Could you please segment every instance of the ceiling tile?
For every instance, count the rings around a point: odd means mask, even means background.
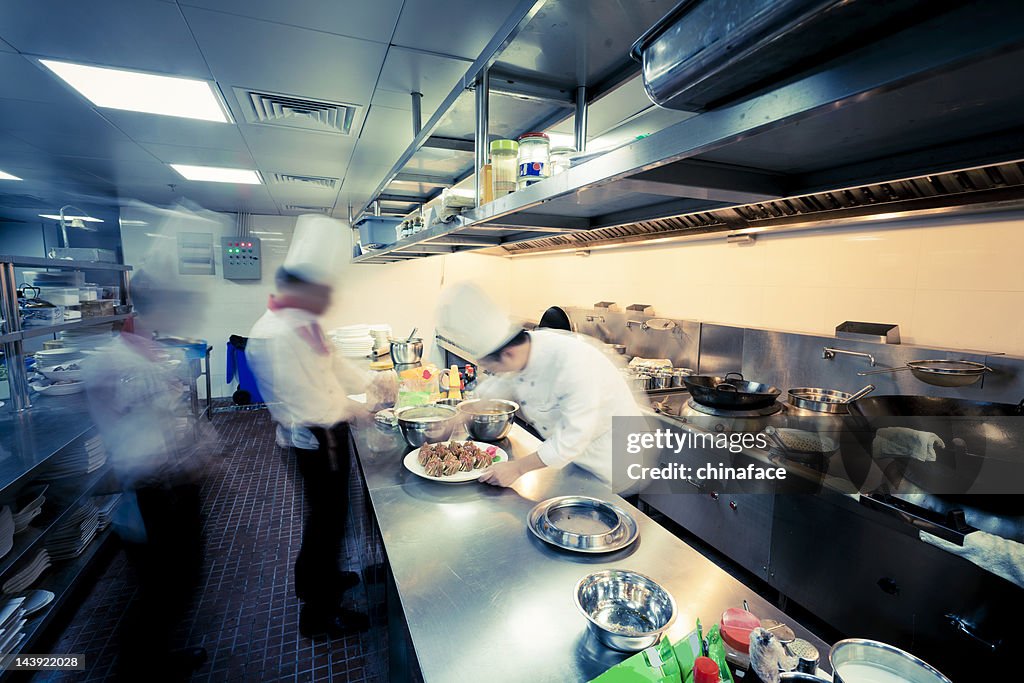
[[[4,0],[4,11],[0,13],[0,37],[23,53],[75,61],[205,78],[211,75],[175,3],[129,0],[105,0],[101,2],[82,2],[78,0]]]
[[[0,52],[16,52],[13,46],[10,45],[4,41],[0,39]]]
[[[231,124],[194,120],[178,117],[164,116],[133,112],[103,110],[103,116],[136,142],[175,145],[234,151],[247,151],[247,147],[237,126]]]
[[[0,168],[3,168],[4,164],[5,154],[18,153],[31,154],[39,157],[39,150],[20,139],[4,133],[0,133]]]
[[[440,12],[436,0],[406,0],[393,40],[393,44],[475,60],[504,23],[519,3],[515,0],[446,0]]]
[[[226,94],[231,87],[267,90],[291,95],[365,105],[369,100],[387,50],[384,44],[340,36],[184,6],[183,11],[215,76]],[[236,104],[234,114],[238,120],[245,120]]]
[[[77,156],[101,158],[133,158],[137,160],[146,160],[151,158],[126,136],[86,105],[76,105],[72,107],[56,107],[51,104],[16,100],[0,100],[0,118],[6,132],[36,148],[57,155]]]
[[[50,72],[27,58],[16,53],[0,52],[0,83],[4,84],[3,94],[4,98],[50,103],[65,106],[74,106],[84,104],[83,100]]]
[[[253,154],[258,168],[265,174],[280,173],[335,178],[340,180],[344,177],[349,161],[348,155],[343,159],[336,160],[324,159],[313,159],[294,156],[270,156]]]
[[[179,145],[170,145],[151,143],[141,143],[142,147],[164,163],[174,163],[196,165],[221,166],[232,168],[254,168],[254,163],[248,151],[242,151],[220,150]]]
[[[369,2],[362,0],[333,0],[327,3],[320,0],[294,0],[284,3],[279,0],[180,0],[179,4],[212,10],[304,28],[380,42],[389,43],[394,31],[402,5],[402,0],[376,0]]]
[[[126,161],[101,159],[65,158],[63,161],[72,167],[86,171],[91,174],[118,186],[142,183],[163,184],[179,184],[182,180],[181,176],[168,166],[157,161]]]
[[[375,93],[375,100],[380,91],[390,91],[404,95],[403,108],[411,110],[411,98],[408,93],[416,91],[423,93],[421,106],[424,123],[430,118],[455,85],[459,83],[470,65],[470,61],[432,55],[393,46],[388,52]]]
[[[345,136],[336,134],[318,133],[255,124],[240,126],[243,135],[253,155],[258,158],[293,158],[301,169],[307,160],[311,162],[347,163],[351,156],[356,143],[355,135]]]

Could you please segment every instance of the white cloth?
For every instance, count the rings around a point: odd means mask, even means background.
[[[249,334],[246,355],[262,395],[275,421],[287,430],[292,445],[298,448],[317,448],[315,439],[306,427],[327,427],[353,419],[356,407],[346,396],[364,392],[369,384],[369,375],[334,352],[329,344],[321,348],[310,340],[316,338],[312,331],[317,323],[316,315],[294,307],[268,311],[256,322]]]
[[[964,545],[960,546],[923,531],[919,531],[920,537],[923,541],[963,558],[984,569],[1024,588],[1024,545],[983,531],[972,532],[964,537]]]
[[[529,332],[531,346],[527,366],[520,372],[489,378],[480,384],[477,393],[479,397],[508,398],[520,403],[522,417],[531,423],[544,439],[537,452],[545,465],[559,469],[572,462],[589,471],[608,483],[612,483],[612,417],[641,416],[642,412],[622,374],[608,357],[592,343],[568,333],[542,329]]]
[[[895,457],[907,457],[926,462],[933,462],[937,460],[936,447],[945,448],[945,444],[940,437],[933,433],[898,427],[879,428],[872,443],[872,454],[874,458]]]

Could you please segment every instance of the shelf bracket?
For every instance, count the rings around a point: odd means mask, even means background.
[[[474,168],[475,174],[476,206],[482,205],[485,192],[484,184],[485,180],[483,170],[484,166],[488,163],[489,143],[488,137],[489,121],[489,91],[490,87],[489,68],[484,68],[480,72],[475,89],[475,103],[476,121],[474,145],[475,149],[475,159]]]

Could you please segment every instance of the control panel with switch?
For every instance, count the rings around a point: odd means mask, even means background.
[[[222,237],[222,270],[224,279],[244,280],[253,279],[257,280],[261,279],[261,244],[260,239],[231,237]]]

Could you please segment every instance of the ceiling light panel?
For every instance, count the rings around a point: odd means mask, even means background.
[[[41,63],[98,107],[115,109],[227,123],[231,121],[214,85],[208,81],[41,59]]]
[[[80,220],[84,222],[91,222],[100,223],[105,222],[101,219],[89,216],[75,215],[65,215],[63,218],[64,221]],[[39,216],[44,218],[58,221],[62,220],[60,215],[56,214],[39,214]]]
[[[177,164],[169,164],[172,168],[187,180],[244,184],[261,184],[262,181],[258,172],[254,170],[231,168]]]
[[[5,172],[0,169],[0,180],[12,180],[19,181],[23,179],[16,176]]]

